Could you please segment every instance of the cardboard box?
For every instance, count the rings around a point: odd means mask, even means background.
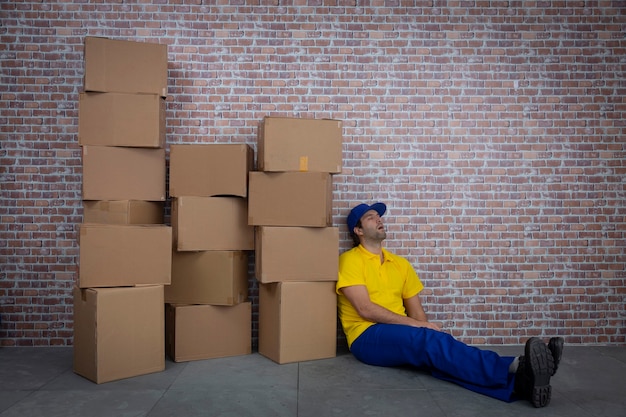
[[[164,203],[151,201],[129,200],[103,201],[83,201],[83,223],[90,223],[115,224],[164,224]]]
[[[172,256],[172,273],[171,284],[165,286],[164,294],[166,303],[179,304],[235,305],[247,301],[248,297],[248,256],[246,252],[238,251],[213,251],[181,252],[173,251]]]
[[[81,224],[79,238],[79,288],[127,286],[154,284],[169,284],[171,280],[171,273],[172,231],[171,227],[163,225],[119,225],[97,224]]]
[[[258,169],[265,172],[298,171],[313,171],[333,173],[341,173],[342,167],[342,122],[337,120],[265,117],[260,124],[258,132]]]
[[[83,169],[82,200],[129,200],[166,201],[166,180],[165,149],[160,149],[96,146],[82,146]]]
[[[230,196],[247,197],[248,179],[248,172],[252,170],[254,161],[253,150],[249,145],[239,144],[186,144],[170,145],[170,156],[169,193],[171,197],[192,196],[201,196],[205,197],[218,196]]]
[[[335,282],[281,282],[269,284],[259,284],[259,353],[280,364],[336,357],[337,322]]]
[[[247,302],[234,306],[188,305],[166,305],[166,353],[173,361],[178,362],[246,355],[251,353],[251,303]]]
[[[291,226],[314,227],[330,227],[332,222],[332,178],[330,174],[315,172],[286,172],[282,173],[250,172],[249,176],[248,217],[248,224],[258,226]]]
[[[97,37],[86,37],[84,55],[84,90],[99,92],[136,93],[155,94],[166,98],[168,69],[167,54],[167,45],[120,40],[115,40]]]
[[[165,146],[166,123],[165,118],[165,100],[158,95],[150,94],[93,93],[92,93],[79,93],[79,144],[84,145],[117,146],[161,148]]]
[[[179,251],[231,250],[254,250],[254,227],[247,225],[247,200],[239,197],[179,197],[172,200],[171,221],[174,233],[175,248]]]
[[[288,281],[336,281],[338,277],[339,233],[338,228],[334,227],[322,228],[298,227],[264,227],[256,228],[255,235],[255,274],[258,281],[264,283]]]
[[[144,287],[74,289],[73,294],[74,317],[73,364],[74,372],[98,384],[125,378],[162,371],[165,369],[163,286],[142,286]]]

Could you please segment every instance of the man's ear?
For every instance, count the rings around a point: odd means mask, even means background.
[[[353,229],[353,233],[358,236],[360,236],[364,233],[362,233],[362,228],[358,227],[360,226],[355,226]]]

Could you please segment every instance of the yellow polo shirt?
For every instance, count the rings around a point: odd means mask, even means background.
[[[339,258],[339,271],[336,289],[338,296],[338,312],[349,347],[368,327],[376,323],[361,318],[352,305],[339,289],[356,285],[366,285],[371,301],[386,308],[392,312],[407,316],[403,300],[415,296],[424,288],[412,266],[406,259],[383,249],[384,262],[381,264],[379,256],[368,251],[360,245],[341,254]]]

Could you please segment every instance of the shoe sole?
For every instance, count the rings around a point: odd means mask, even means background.
[[[534,407],[538,408],[547,406],[550,402],[551,398],[551,391],[550,378],[554,369],[552,355],[543,341],[538,338],[534,338],[527,344],[525,354],[532,371],[532,388],[530,400]]]
[[[556,374],[559,364],[561,360],[564,343],[564,339],[561,337],[554,337],[549,340],[548,347],[553,357],[554,367],[552,375]]]

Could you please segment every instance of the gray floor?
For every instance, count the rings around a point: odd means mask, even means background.
[[[72,373],[72,348],[0,348],[0,416],[36,417],[143,416],[155,417],[162,416],[301,416],[321,417],[380,416],[525,416],[530,415],[575,417],[590,416],[626,417],[626,347],[586,347],[566,345],[562,364],[552,381],[553,393],[551,404],[544,409],[535,409],[523,400],[509,404],[480,395],[414,370],[371,367],[358,362],[348,353],[342,352],[332,359],[279,365],[256,353],[244,356],[182,363],[166,362],[166,371],[98,385]],[[508,355],[518,355],[520,347],[493,347],[496,351]]]

